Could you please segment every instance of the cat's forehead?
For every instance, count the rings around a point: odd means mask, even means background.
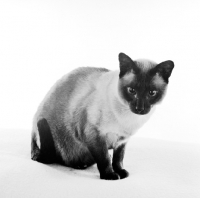
[[[131,85],[135,85],[141,87],[148,86],[153,86],[159,89],[161,89],[166,86],[166,84],[162,76],[160,76],[156,71],[155,73],[154,69],[157,64],[155,62],[144,59],[139,59],[135,61],[135,62],[140,70],[140,72],[136,74],[132,69],[125,74],[121,80],[122,84],[125,86]]]
[[[157,65],[158,64],[153,61],[146,59],[138,59],[134,61],[137,66],[140,70],[141,72],[145,72],[145,73],[149,71]]]
[[[152,70],[157,64],[155,62],[145,59],[138,59],[133,62],[136,64],[137,68],[139,68],[140,71],[137,75],[134,71],[134,69],[130,68],[128,72],[127,70],[127,73],[123,76],[122,80],[124,81],[124,84],[128,84],[133,82],[138,78],[140,78],[136,80],[138,80],[143,81],[143,78],[146,78]]]

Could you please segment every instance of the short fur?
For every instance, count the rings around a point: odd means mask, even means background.
[[[44,163],[53,163],[58,162],[70,167],[82,169],[96,163],[99,170],[101,179],[106,179],[113,180],[128,177],[128,172],[123,167],[123,160],[127,141],[149,118],[154,110],[154,105],[158,103],[163,97],[174,65],[172,61],[166,61],[159,64],[146,60],[138,60],[134,61],[125,54],[119,53],[120,71],[110,71],[103,68],[81,67],[64,76],[53,86],[40,105],[35,115],[34,120],[32,134],[32,159]],[[113,149],[113,159],[111,160],[107,149]],[[155,96],[149,95],[157,93]]]

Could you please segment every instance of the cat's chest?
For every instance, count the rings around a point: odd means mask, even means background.
[[[131,112],[130,113],[122,114],[113,114],[109,116],[105,116],[101,123],[101,131],[104,132],[114,132],[118,134],[129,134],[131,135],[141,127],[142,127],[143,123],[144,125],[151,115],[151,113],[144,115],[137,115]]]
[[[115,146],[118,142],[122,140],[126,140],[132,135],[148,120],[149,116],[146,116],[148,115],[142,117],[137,115],[131,114],[126,114],[128,115],[118,116],[120,117],[113,116],[115,115],[106,118],[101,124],[99,128],[100,132],[105,135],[107,143],[108,143],[109,147],[115,147]]]

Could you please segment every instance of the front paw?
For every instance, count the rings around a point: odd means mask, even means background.
[[[109,172],[111,173],[106,173],[100,174],[100,178],[102,179],[109,180],[116,180],[120,179],[120,177],[117,173],[113,172]]]
[[[120,177],[120,179],[123,179],[129,176],[129,172],[124,169],[119,169],[121,170],[117,170],[116,172]]]

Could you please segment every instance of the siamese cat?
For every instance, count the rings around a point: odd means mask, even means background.
[[[60,79],[50,90],[40,105],[35,115],[33,123],[31,147],[31,158],[36,161],[47,164],[54,163],[60,163],[66,166],[78,169],[83,169],[96,163],[99,171],[101,179],[112,180],[122,179],[128,177],[129,173],[123,167],[123,160],[127,141],[150,117],[154,111],[155,107],[164,97],[170,76],[174,67],[174,63],[170,60],[158,64],[148,60],[133,60],[124,53],[119,53],[119,70],[113,71],[104,68],[82,67],[74,70]],[[108,150],[113,148],[113,155],[111,160]]]

